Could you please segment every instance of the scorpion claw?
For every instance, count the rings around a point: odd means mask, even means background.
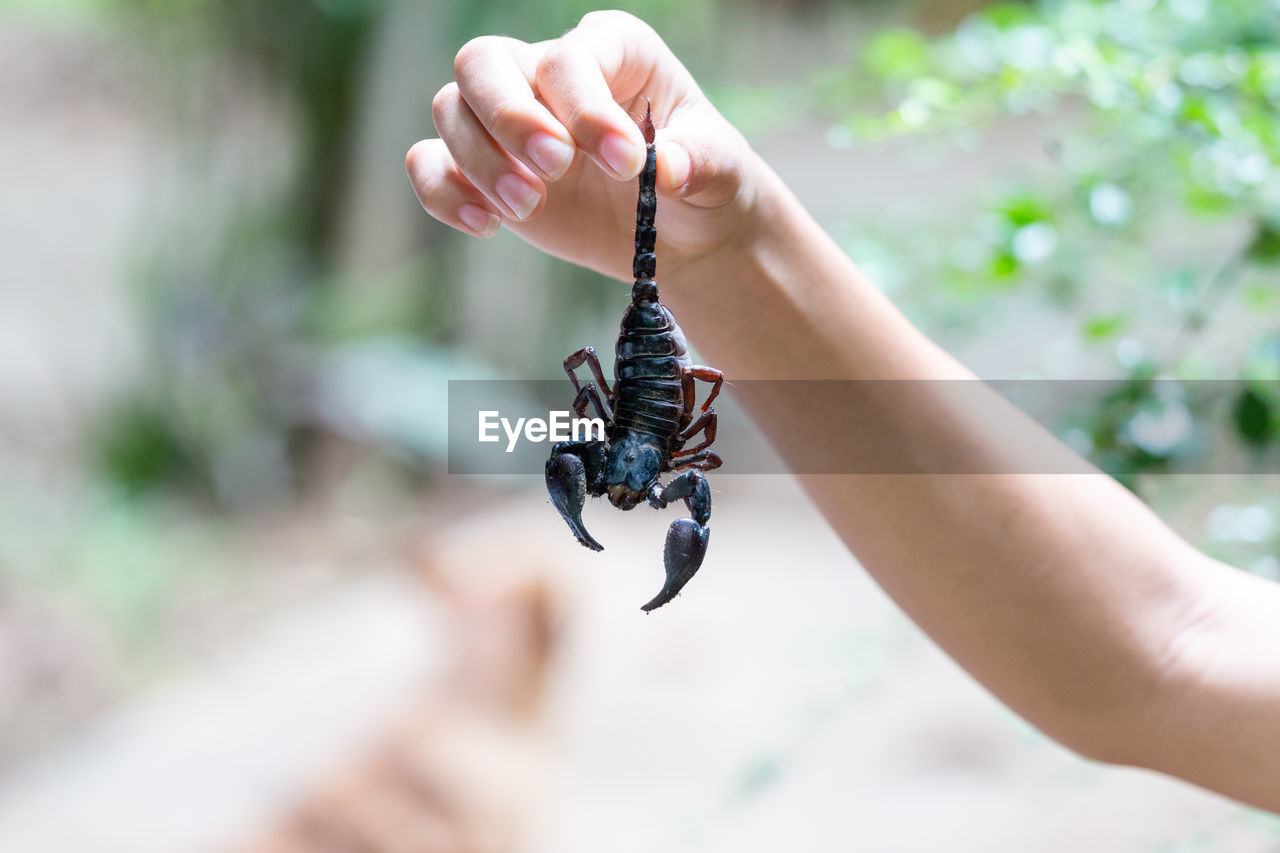
[[[671,601],[693,577],[702,564],[708,545],[710,529],[691,518],[675,519],[669,528],[664,549],[664,561],[666,572],[666,581],[660,592],[640,609],[646,612],[656,609]]]
[[[582,458],[571,452],[554,452],[545,465],[545,477],[549,495],[554,505],[577,539],[582,545],[594,551],[602,551],[604,547],[586,531],[581,517],[587,491],[586,469]]]

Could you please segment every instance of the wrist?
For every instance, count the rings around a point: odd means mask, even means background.
[[[830,292],[815,276],[814,262],[833,251],[854,275],[853,266],[809,215],[778,176],[752,151],[749,180],[745,180],[735,204],[739,205],[734,227],[716,249],[688,262],[662,280],[661,295],[702,357],[739,379],[781,378],[791,374],[798,361],[793,357],[817,342],[809,333],[812,327],[810,312],[823,310],[812,286]]]
[[[809,217],[785,185],[759,155],[748,149],[741,182],[734,198],[717,214],[732,219],[733,224],[724,229],[725,235],[712,249],[686,261],[662,278],[663,296],[689,305],[689,311],[708,302],[733,298],[742,285],[761,279],[768,258],[782,251],[803,251],[803,247],[791,245],[784,234],[800,232],[799,223],[791,221],[797,216]]]
[[[753,153],[757,165],[739,226],[718,250],[680,269],[673,286],[663,290],[663,297],[688,335],[691,343],[719,368],[740,379],[881,379],[960,378],[969,374],[910,324],[889,300],[863,277],[849,257],[809,214],[780,178]]]

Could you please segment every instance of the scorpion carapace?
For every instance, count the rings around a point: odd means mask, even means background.
[[[710,489],[703,472],[719,467],[723,460],[709,448],[716,439],[717,417],[711,406],[723,383],[722,371],[692,364],[683,334],[669,310],[659,301],[656,281],[656,146],[651,111],[647,106],[642,126],[646,143],[646,161],[639,178],[631,302],[623,316],[616,345],[615,384],[610,389],[594,349],[586,346],[566,358],[563,365],[576,393],[572,408],[581,417],[590,403],[606,425],[605,440],[560,442],[554,445],[545,470],[551,500],[581,544],[595,551],[604,549],[584,528],[582,517],[586,496],[607,495],[612,505],[627,511],[645,502],[658,510],[681,498],[692,516],[676,519],[668,530],[664,552],[666,580],[660,592],[641,609],[649,612],[672,600],[700,568],[709,542]],[[695,419],[695,379],[713,383]],[[580,383],[574,370],[586,364],[596,382]],[[666,485],[659,482],[660,475],[679,471]],[[700,434],[702,440],[688,449],[684,446]]]

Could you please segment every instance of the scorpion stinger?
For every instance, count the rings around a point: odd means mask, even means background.
[[[616,345],[615,386],[610,390],[594,350],[587,346],[565,359],[564,367],[577,394],[573,408],[581,416],[590,402],[606,422],[606,441],[562,442],[554,445],[545,472],[548,492],[556,508],[581,544],[596,551],[603,547],[585,531],[581,516],[586,497],[607,495],[612,505],[627,511],[644,502],[658,509],[683,498],[691,516],[674,520],[668,531],[664,552],[666,580],[661,591],[641,609],[650,612],[673,599],[701,567],[709,541],[710,489],[704,473],[722,465],[720,457],[709,448],[716,438],[717,415],[710,407],[724,382],[721,370],[692,364],[683,333],[671,313],[659,300],[656,282],[656,133],[648,105],[642,126],[646,145],[646,161],[639,179],[631,303],[623,316]],[[695,380],[713,384],[695,420]],[[596,382],[580,383],[574,371],[586,364]],[[681,471],[667,485],[659,483],[660,474]],[[687,450],[684,446],[700,434],[702,440]]]

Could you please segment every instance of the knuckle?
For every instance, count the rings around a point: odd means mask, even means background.
[[[571,133],[578,137],[588,137],[587,129],[599,123],[593,121],[594,111],[587,105],[583,103],[574,103],[569,106],[564,121],[565,125],[569,128]]]
[[[436,218],[442,218],[443,213],[456,206],[456,193],[450,185],[445,175],[438,175],[425,185],[418,188],[418,198],[422,208]]]
[[[562,77],[573,65],[576,48],[562,40],[549,47],[539,61],[536,70],[536,78],[539,83],[552,82]]]
[[[631,13],[620,10],[597,10],[585,14],[579,24],[579,29],[588,30],[605,31],[615,34],[637,34],[643,37],[656,36],[656,33],[648,23]]]
[[[433,159],[432,140],[423,139],[413,144],[406,155],[406,168],[410,175],[416,180],[425,170],[429,169]]]
[[[580,21],[579,27],[609,27],[632,26],[642,23],[638,18],[628,12],[614,9],[615,10],[596,10],[586,13]]]
[[[438,127],[461,96],[456,82],[450,82],[441,88],[432,99],[432,111],[433,119]]]
[[[405,158],[405,169],[411,179],[415,176],[421,151],[423,144],[423,140],[413,144],[407,152]]]
[[[437,139],[419,141],[410,148],[406,156],[406,168],[413,184],[420,194],[425,198],[435,193],[445,178],[447,164],[441,141]]]
[[[522,125],[526,111],[515,101],[504,99],[494,104],[491,108],[487,117],[486,125],[492,129],[496,136],[505,136],[507,132]]]
[[[451,151],[450,166],[446,171],[478,186],[489,186],[501,174],[503,162],[497,159],[497,155],[491,146],[464,146]]]
[[[482,64],[487,56],[491,55],[499,39],[494,36],[485,35],[473,38],[464,44],[459,50],[455,57],[454,64],[455,75],[461,76],[473,71],[477,64]]]

